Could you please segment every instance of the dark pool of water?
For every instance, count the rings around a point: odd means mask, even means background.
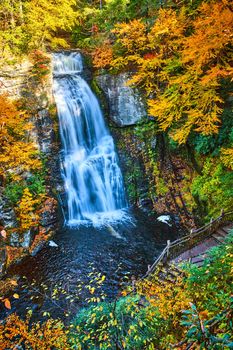
[[[159,222],[143,213],[134,213],[135,221],[134,225],[128,222],[117,224],[113,226],[114,231],[108,227],[97,228],[89,227],[81,227],[74,229],[62,228],[53,239],[59,247],[46,246],[34,257],[29,257],[9,271],[9,276],[18,275],[19,280],[16,292],[20,295],[19,299],[10,298],[12,306],[12,310],[1,309],[1,314],[4,318],[7,313],[16,312],[23,317],[28,309],[32,309],[34,319],[39,320],[46,316],[47,311],[54,317],[60,317],[64,319],[73,317],[79,308],[87,304],[87,299],[95,296],[101,298],[102,294],[108,299],[114,298],[122,287],[122,282],[129,283],[132,275],[136,277],[142,276],[147,270],[148,264],[152,264],[156,257],[166,244],[167,239],[174,240],[177,236],[177,229],[166,224]],[[99,275],[99,280],[103,274],[107,278],[101,283],[97,283],[93,276]],[[113,234],[117,233],[117,237]]]

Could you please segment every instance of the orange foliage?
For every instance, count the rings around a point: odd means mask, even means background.
[[[22,346],[26,350],[48,350],[57,349],[66,350],[70,349],[68,342],[67,336],[62,321],[50,319],[43,323],[33,323],[31,326],[29,316],[25,321],[21,319],[15,314],[11,314],[4,322],[0,324],[0,337],[1,349],[15,349]]]
[[[39,228],[39,233],[37,234],[36,235],[31,246],[30,247],[29,252],[32,253],[34,249],[42,244],[48,240],[51,235],[51,233],[48,233],[46,229],[41,226]]]
[[[185,70],[179,75],[171,74],[165,67],[164,72],[160,73],[166,82],[168,88],[163,92],[159,91],[157,98],[153,100],[149,101],[149,112],[156,117],[162,130],[167,130],[170,126],[175,127],[171,132],[171,136],[180,143],[185,143],[192,129],[205,135],[217,133],[220,123],[220,116],[222,112],[221,106],[223,102],[218,91],[220,85],[219,78],[229,76],[233,70],[230,68],[231,52],[229,49],[229,45],[232,39],[233,15],[229,9],[226,2],[218,2],[214,4],[203,4],[199,9],[199,16],[194,20],[192,24],[194,28],[192,35],[180,37],[176,42],[178,51],[180,51],[182,64],[185,65]],[[158,32],[161,32],[161,28],[157,27]]]
[[[20,247],[12,247],[7,245],[5,249],[6,249],[7,257],[7,266],[9,266],[19,260],[26,255],[24,248]]]
[[[1,162],[0,173],[4,178],[9,173],[14,180],[18,180],[21,178],[21,174],[25,171],[40,169],[42,164],[38,158],[38,150],[34,144],[28,140],[28,133],[32,126],[29,121],[29,117],[25,112],[17,110],[17,104],[8,99],[6,95],[0,95],[0,164]]]
[[[184,39],[184,49],[182,53],[182,61],[185,63],[190,63],[198,72],[202,71],[203,72],[207,70],[207,75],[211,74],[212,77],[225,76],[232,71],[231,64],[226,60],[227,56],[230,57],[227,48],[232,43],[233,31],[233,12],[229,9],[230,1],[226,0],[213,3],[203,3],[199,9],[199,15],[193,23],[194,29],[194,33],[190,36]]]
[[[233,34],[233,14],[229,7],[230,2],[226,0],[212,3],[205,3],[200,6],[194,15],[190,16],[185,8],[181,8],[177,11],[170,9],[160,9],[154,24],[147,34],[145,25],[139,19],[126,23],[118,24],[113,32],[116,36],[116,47],[121,49],[116,51],[116,57],[112,61],[112,66],[117,69],[121,69],[132,64],[136,67],[137,71],[128,84],[139,85],[144,88],[148,98],[149,114],[156,118],[161,130],[165,131],[169,130],[172,138],[180,144],[185,143],[192,130],[207,135],[217,133],[221,122],[220,118],[223,108],[223,101],[220,95],[220,78],[232,77],[232,52],[231,45]]]
[[[110,65],[112,61],[113,57],[112,47],[110,46],[108,42],[106,42],[100,47],[96,48],[92,55],[93,59],[93,63],[94,67],[99,68],[108,68]]]

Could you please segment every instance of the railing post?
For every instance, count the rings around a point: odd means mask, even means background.
[[[209,234],[213,233],[212,232],[212,229],[213,217],[211,217],[210,221]]]
[[[170,246],[170,240],[167,240],[167,258],[168,260]]]
[[[212,228],[212,224],[214,220],[213,217],[211,217],[210,222],[210,230]]]
[[[191,241],[187,242],[188,246],[189,248],[191,244],[192,244],[193,234],[193,229],[191,229],[190,232],[190,240]]]

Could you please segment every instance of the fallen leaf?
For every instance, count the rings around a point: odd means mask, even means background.
[[[4,304],[7,309],[11,309],[11,304],[9,300],[10,299],[5,299],[4,302]]]
[[[16,299],[19,299],[19,295],[16,293],[14,295],[13,293],[13,297]]]
[[[18,284],[16,280],[11,280],[10,282],[13,286],[17,286]]]
[[[93,287],[91,288],[90,289],[90,293],[93,294],[94,294],[95,290],[95,288]]]
[[[3,228],[3,231],[2,229],[0,233],[3,238],[6,238],[7,234],[7,233]]]

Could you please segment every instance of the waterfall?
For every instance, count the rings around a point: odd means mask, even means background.
[[[126,204],[122,174],[119,167],[113,139],[105,125],[104,119],[97,99],[86,82],[81,76],[83,69],[82,58],[79,53],[55,53],[53,56],[53,91],[58,113],[60,133],[62,144],[62,167],[62,175],[64,180],[67,202],[66,224],[70,226],[85,223],[100,224],[117,220],[122,218]]]

